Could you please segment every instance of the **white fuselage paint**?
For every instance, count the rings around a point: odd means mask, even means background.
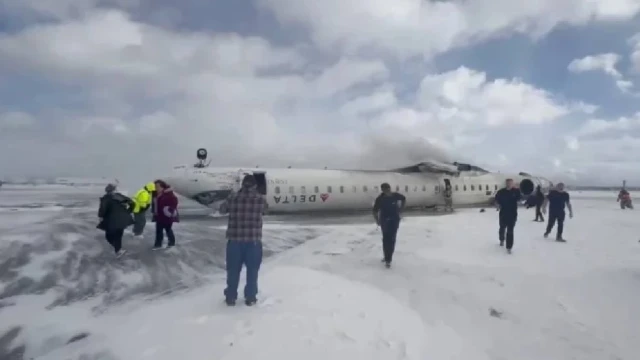
[[[518,184],[524,179],[529,179],[536,185],[546,186],[545,180],[531,176],[512,175],[495,173],[460,172],[459,176],[431,173],[404,173],[389,171],[334,170],[310,169],[213,168],[197,168],[186,166],[174,167],[174,174],[166,179],[175,191],[183,196],[195,199],[199,193],[233,191],[239,189],[241,179],[246,174],[264,174],[266,181],[266,196],[270,213],[290,213],[324,211],[345,211],[371,209],[375,199],[380,193],[379,184],[389,183],[393,190],[405,195],[408,208],[431,207],[444,204],[445,178],[451,182],[453,206],[481,206],[489,204],[496,190],[503,187],[506,179],[511,178]],[[212,203],[200,202],[204,205],[217,209],[222,201],[218,200]]]

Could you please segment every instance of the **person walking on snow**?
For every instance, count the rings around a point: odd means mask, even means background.
[[[406,198],[402,194],[391,191],[391,185],[384,182],[381,186],[382,193],[376,199],[373,208],[373,216],[377,225],[382,229],[383,255],[382,261],[388,269],[390,267],[395,249],[396,237],[400,221],[400,215],[406,203]]]
[[[123,256],[126,250],[122,249],[122,240],[125,229],[129,226],[133,224],[133,220],[131,212],[135,205],[132,200],[116,191],[116,186],[112,184],[108,184],[105,188],[105,194],[100,200],[98,215],[100,222],[97,227],[105,232],[105,237],[108,242],[113,248],[117,257]]]
[[[536,191],[534,195],[535,199],[536,212],[536,216],[534,221],[538,222],[544,222],[544,217],[541,210],[542,206],[544,203],[545,197],[543,193],[542,192],[540,185],[536,186]]]
[[[174,222],[179,222],[178,205],[178,199],[167,183],[161,180],[157,180],[154,187],[157,191],[157,195],[155,199],[154,214],[156,228],[155,241],[153,250],[161,249],[164,238],[165,231],[168,239],[167,250],[175,246],[175,237],[172,226]]]
[[[444,195],[445,203],[445,211],[453,211],[452,186],[451,188],[450,182],[445,185]]]
[[[495,201],[499,211],[499,236],[500,246],[503,246],[506,239],[506,248],[508,253],[511,253],[514,242],[514,228],[517,221],[517,211],[519,202],[521,198],[521,193],[519,189],[515,187],[512,179],[506,179],[506,186],[498,191],[495,196]]]
[[[564,183],[558,183],[555,189],[549,191],[543,205],[543,213],[547,213],[547,203],[549,207],[548,223],[543,237],[547,238],[557,221],[558,226],[556,236],[556,241],[561,242],[567,242],[562,236],[563,234],[564,223],[566,214],[565,213],[565,204],[569,211],[569,217],[572,218],[573,214],[572,207],[570,201],[570,196],[568,192],[564,191]]]
[[[246,306],[252,306],[257,302],[258,284],[258,275],[262,260],[263,253],[262,238],[263,216],[268,206],[265,197],[257,191],[256,181],[253,175],[246,175],[242,181],[241,189],[236,193],[231,194],[225,203],[221,204],[221,212],[228,213],[226,260],[227,286],[224,292],[226,305],[235,306],[238,295],[238,287],[243,264],[246,268],[246,284],[244,288],[244,297]]]
[[[134,221],[133,234],[137,237],[142,236],[144,229],[146,225],[146,213],[149,208],[152,204],[153,196],[156,190],[155,184],[151,182],[147,184],[134,195],[133,200],[135,203],[133,210],[134,217]]]

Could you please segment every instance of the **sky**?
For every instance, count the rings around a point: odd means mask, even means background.
[[[640,184],[640,0],[542,0],[519,2],[504,0],[430,1],[422,0],[231,0],[209,1],[183,0],[0,0],[0,177],[46,175],[157,178],[176,165],[195,162],[196,149],[206,147],[213,166],[395,168],[425,160],[467,161],[493,171],[530,173],[577,184]]]

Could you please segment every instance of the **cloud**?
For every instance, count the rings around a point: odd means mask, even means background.
[[[573,136],[566,136],[565,138],[567,150],[568,149],[572,151],[576,151],[580,149],[580,143],[577,137]]]
[[[579,59],[575,59],[568,65],[568,69],[572,72],[578,73],[597,70],[602,71],[614,78],[621,78],[622,74],[615,68],[621,58],[620,55],[612,53],[604,53],[606,54],[591,55]]]
[[[564,163],[568,163],[577,168],[584,174],[588,174],[591,182],[603,184],[611,184],[622,179],[637,179],[635,168],[640,160],[638,153],[640,149],[640,112],[630,116],[623,116],[613,120],[592,118],[586,121],[571,135],[566,136],[566,152],[560,157]]]
[[[462,46],[511,33],[517,33],[540,38],[561,24],[580,25],[595,21],[630,20],[640,12],[640,3],[634,0],[596,0],[592,1],[566,0],[560,4],[556,1],[546,0],[525,3],[500,0],[476,0],[461,2],[409,0],[396,0],[392,6],[385,0],[373,0],[364,2],[359,0],[327,0],[323,1],[291,0],[259,0],[258,4],[274,13],[281,23],[299,25],[308,30],[315,44],[325,49],[336,48],[351,53],[372,48],[402,58],[420,54],[428,57]]]
[[[625,21],[638,11],[637,1],[571,2],[562,6],[546,1],[525,5],[502,1],[428,2],[401,0],[392,7],[377,0],[366,4],[352,0],[319,2],[279,0],[259,0],[260,6],[274,13],[282,23],[283,31],[301,36],[292,41],[254,31],[250,34],[173,27],[148,21],[141,12],[144,2],[68,0],[53,4],[36,1],[0,0],[11,16],[22,24],[0,35],[0,142],[9,150],[0,155],[0,168],[15,175],[41,174],[115,177],[140,182],[163,175],[174,165],[192,162],[196,148],[207,147],[214,166],[313,166],[387,168],[403,166],[428,159],[467,161],[496,171],[525,171],[546,175],[563,174],[570,170],[588,180],[594,167],[582,156],[592,156],[593,129],[599,127],[586,120],[600,116],[600,121],[618,123],[606,117],[607,104],[594,104],[514,75],[495,76],[495,72],[459,63],[441,71],[431,62],[414,67],[401,60],[418,55],[431,57],[493,38],[521,34],[543,37],[559,24],[580,25],[595,21]],[[310,39],[295,31],[294,22],[309,31]],[[553,167],[556,158],[563,166]]]
[[[4,130],[6,132],[16,130],[24,129],[28,129],[35,125],[35,119],[30,115],[26,113],[20,112],[8,112],[6,113],[0,114],[0,130]]]
[[[400,107],[390,108],[368,118],[368,123],[376,138],[368,143],[374,161],[378,164],[386,164],[415,162],[429,158],[442,161],[477,161],[477,154],[483,154],[497,164],[489,167],[502,166],[506,169],[508,164],[500,155],[507,149],[518,149],[516,154],[512,154],[513,160],[529,166],[526,159],[536,155],[540,145],[537,141],[529,142],[520,138],[520,132],[514,129],[524,126],[521,131],[526,131],[527,127],[549,126],[569,116],[590,113],[594,108],[586,104],[563,102],[544,90],[538,89],[517,79],[488,79],[485,73],[463,67],[449,72],[425,76],[419,85],[414,102]],[[497,145],[490,148],[484,147],[488,142]]]
[[[422,80],[418,97],[420,107],[432,113],[439,113],[460,122],[475,123],[479,125],[499,126],[510,124],[541,124],[555,120],[567,114],[571,111],[568,107],[556,102],[549,93],[525,83],[518,79],[497,79],[489,82],[485,73],[462,67],[454,71],[436,75],[428,75]],[[478,122],[479,119],[485,123]]]
[[[617,87],[624,93],[630,94],[634,85],[632,81],[624,79],[622,74],[618,71],[617,66],[622,58],[620,55],[613,53],[602,53],[604,54],[591,55],[581,58],[572,60],[568,66],[568,70],[573,73],[580,73],[596,71],[601,71],[613,78]]]
[[[614,137],[620,135],[620,133],[640,132],[640,111],[631,117],[621,117],[615,120],[593,119],[587,120],[575,134],[579,137],[602,137],[613,133]]]
[[[630,61],[632,65],[634,71],[640,73],[640,32],[629,39],[629,44],[631,45],[632,49],[630,56]]]

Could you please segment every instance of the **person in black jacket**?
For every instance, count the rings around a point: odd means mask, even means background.
[[[117,192],[116,191],[116,185],[110,184],[105,187],[105,195],[100,198],[100,204],[98,212],[98,217],[100,218],[100,222],[97,227],[105,232],[105,238],[114,249],[117,257],[121,256],[127,251],[122,248],[122,239],[125,229],[134,223],[132,215],[132,211],[135,205],[133,200]]]
[[[563,237],[563,233],[565,217],[565,205],[569,210],[569,217],[573,218],[573,211],[571,206],[569,193],[564,190],[564,183],[558,183],[555,189],[550,190],[543,204],[543,212],[547,212],[547,204],[549,204],[549,211],[548,222],[544,237],[547,238],[556,223],[558,224],[556,236],[556,241],[561,242],[567,242]]]
[[[495,196],[495,201],[499,211],[499,236],[500,246],[503,246],[505,241],[505,230],[506,232],[506,249],[510,254],[514,241],[514,229],[517,219],[517,210],[519,202],[521,198],[521,194],[519,189],[514,187],[513,179],[506,179],[506,187],[499,190]]]
[[[536,191],[534,195],[535,199],[536,213],[536,217],[534,221],[545,222],[544,217],[542,213],[541,208],[544,202],[545,198],[544,194],[542,192],[540,185],[536,186]]]
[[[382,192],[376,199],[373,208],[373,215],[376,222],[381,228],[383,236],[383,252],[384,256],[382,260],[385,264],[387,268],[390,267],[395,249],[396,239],[396,235],[399,227],[400,219],[400,214],[404,207],[406,202],[405,196],[396,192],[391,192],[391,187],[387,182],[380,185]]]

